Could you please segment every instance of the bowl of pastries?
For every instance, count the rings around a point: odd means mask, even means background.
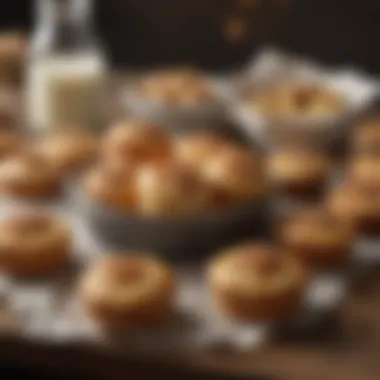
[[[346,119],[351,113],[353,106],[350,100],[343,91],[330,84],[315,80],[288,79],[265,85],[251,86],[241,90],[237,100],[234,114],[237,120],[249,138],[264,145],[279,145],[285,143],[298,141],[302,144],[321,147],[327,146],[339,138]]]
[[[148,121],[154,121],[173,129],[174,131],[188,129],[220,128],[225,121],[226,116],[221,97],[219,94],[218,87],[214,81],[202,73],[195,70],[184,68],[178,68],[176,69],[158,70],[150,73],[129,83],[125,92],[124,101],[128,113],[137,118]]]
[[[224,137],[210,132],[202,132],[172,137],[162,128],[154,124],[131,120],[115,123],[104,135],[101,144],[99,159],[84,175],[76,189],[76,194],[87,220],[101,237],[115,245],[142,250],[155,250],[177,254],[188,251],[195,255],[217,248],[221,245],[265,230],[264,220],[268,214],[268,189],[263,162],[260,152],[255,152]]]

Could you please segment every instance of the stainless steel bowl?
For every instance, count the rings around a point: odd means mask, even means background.
[[[119,211],[100,204],[92,200],[76,189],[74,199],[75,210],[83,217],[86,224],[97,237],[113,249],[130,249],[156,252],[166,258],[173,260],[196,260],[206,257],[207,254],[231,244],[255,238],[261,239],[268,235],[271,216],[271,206],[268,200],[246,204],[226,211],[203,215],[191,218],[151,218]]]

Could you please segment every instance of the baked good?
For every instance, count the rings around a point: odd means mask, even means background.
[[[103,162],[92,168],[85,174],[83,182],[83,188],[85,193],[92,199],[101,204],[113,207],[119,210],[130,211],[135,210],[136,206],[135,177],[136,165],[131,162],[124,161],[123,163],[118,166],[113,162],[111,166],[108,162]]]
[[[361,154],[362,153],[371,153],[371,152],[380,154],[380,118],[373,119],[367,120],[363,124],[359,125],[354,131],[351,137],[351,147],[353,152]]]
[[[346,263],[355,237],[353,228],[350,224],[344,223],[326,209],[320,208],[316,208],[300,212],[284,221],[280,228],[280,240],[282,245],[291,254],[295,256],[303,262],[312,267],[335,267]]]
[[[14,133],[10,132],[1,132],[0,130],[0,159],[3,159],[20,151],[21,146],[21,142],[19,138]]]
[[[348,174],[349,180],[357,186],[365,190],[367,189],[380,192],[380,155],[370,154],[363,153],[365,154],[359,154],[352,158],[348,168]]]
[[[196,170],[199,170],[204,165],[213,157],[222,153],[226,149],[231,147],[232,143],[220,135],[214,133],[204,132],[197,132],[199,133],[194,133],[177,138],[174,143],[174,153],[178,160]]]
[[[221,206],[249,201],[255,201],[262,200],[267,194],[267,183],[262,162],[261,157],[247,149],[240,147],[226,148],[206,162],[201,169],[202,175],[204,179],[213,190],[214,203]]]
[[[327,204],[332,213],[341,221],[344,223],[350,223],[355,229],[359,233],[370,236],[375,235],[380,235],[380,192],[377,190],[361,188],[350,182],[345,182],[331,193],[327,200]]]
[[[178,70],[170,70],[153,73],[142,79],[138,85],[137,90],[140,97],[146,100],[157,103],[179,106],[191,106],[200,105],[204,102],[209,101],[213,96],[211,87],[203,77],[197,72],[193,70],[180,69]]]
[[[25,61],[27,50],[27,42],[25,38],[21,33],[17,32],[5,32],[0,35],[0,78],[4,84],[4,82],[11,82],[9,83],[17,82],[21,79],[22,71]]]
[[[42,275],[61,266],[67,262],[71,243],[71,238],[70,233],[66,225],[62,222],[54,217],[36,211],[24,210],[0,220],[0,271],[16,276],[26,277]]]
[[[155,163],[144,166],[138,171],[136,181],[137,207],[140,213],[154,217],[159,216],[176,216],[193,215],[199,213],[204,210],[208,203],[210,194],[207,186],[198,175],[188,168],[173,161],[165,161],[167,162]]]
[[[22,104],[21,102],[22,98],[15,88],[7,86],[0,86],[0,131],[14,131],[17,127],[19,123],[21,114],[20,110],[22,110]],[[1,80],[1,72],[0,74],[0,82]]]
[[[285,83],[266,92],[249,100],[253,108],[258,112],[266,116],[273,117],[292,117],[296,118],[305,117],[327,117],[332,116],[341,112],[344,106],[344,102],[341,95],[330,89],[322,85],[315,83]]]
[[[80,295],[89,314],[99,323],[109,328],[127,328],[160,324],[167,320],[172,310],[173,298],[175,294],[176,283],[171,269],[159,261],[143,253],[126,252],[124,256],[112,256],[105,258],[91,266],[84,276],[80,284]]]
[[[265,244],[248,244],[228,249],[217,256],[211,262],[208,268],[208,280],[213,295],[219,308],[227,315],[240,320],[259,322],[284,318],[289,316],[296,311],[304,291],[307,280],[307,274],[304,268],[298,260],[291,256],[286,255],[278,248]]]
[[[269,156],[267,162],[267,172],[270,180],[275,191],[282,195],[289,196],[293,198],[312,198],[320,195],[324,188],[329,172],[330,166],[328,158],[323,154],[300,148],[285,147],[276,151]]]
[[[0,193],[7,195],[23,197],[40,197],[53,196],[58,194],[61,186],[61,177],[59,172],[58,174],[51,165],[36,154],[29,152],[24,153],[5,159],[0,165]]]
[[[74,130],[64,132],[60,132],[45,138],[41,141],[37,143],[36,151],[53,166],[56,170],[65,174],[69,174],[85,167],[95,159],[98,149],[98,143],[96,138],[90,134],[83,131]]]
[[[165,131],[156,125],[132,121],[121,121],[113,126],[106,134],[104,138],[103,151],[103,155],[104,159],[108,159],[133,160],[140,162],[147,162],[165,159],[171,154],[171,142]]]

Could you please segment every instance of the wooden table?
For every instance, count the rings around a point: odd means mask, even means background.
[[[235,378],[251,378],[255,375],[259,378],[268,378],[296,380],[314,379],[355,380],[374,380],[380,378],[380,268],[375,268],[356,284],[342,308],[339,315],[314,336],[304,339],[284,339],[250,353],[239,354],[228,352],[186,352],[168,357],[164,355],[151,358],[138,356],[131,352],[122,355],[106,350],[83,346],[71,345],[50,346],[46,344],[17,339],[11,330],[7,333],[2,332],[0,348],[0,365],[15,365],[69,375],[78,374],[110,379],[123,379],[127,373],[129,379],[161,376],[185,379],[198,378],[222,378],[218,374],[231,375]]]

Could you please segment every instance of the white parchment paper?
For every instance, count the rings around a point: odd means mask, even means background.
[[[74,208],[64,202],[37,206],[55,213],[69,222],[73,230],[75,243],[73,248],[71,265],[48,277],[33,281],[17,281],[0,275],[0,300],[3,307],[19,321],[18,335],[30,339],[42,340],[59,345],[68,341],[106,343],[121,349],[126,348],[143,351],[156,351],[201,348],[226,348],[237,351],[258,348],[272,339],[281,325],[287,324],[295,329],[307,327],[305,333],[319,326],[339,305],[347,293],[349,280],[343,273],[315,274],[305,295],[301,307],[291,320],[257,325],[241,325],[226,319],[215,310],[203,277],[203,269],[201,265],[185,266],[177,265],[175,269],[180,285],[180,290],[172,322],[161,328],[130,332],[124,335],[110,333],[103,331],[87,317],[76,294],[76,285],[81,272],[87,263],[108,252],[108,248],[93,235],[80,216],[76,214]],[[6,203],[0,207],[0,218],[4,216],[20,205]],[[0,321],[0,335],[3,328]]]
[[[234,119],[244,132],[248,138],[266,148],[282,143],[288,139],[297,139],[319,148],[325,148],[345,133],[349,123],[364,112],[380,93],[380,80],[369,76],[355,68],[345,67],[333,69],[316,64],[305,59],[275,50],[265,50],[250,62],[245,71],[238,76],[231,84],[228,93],[229,102]],[[259,95],[274,86],[285,81],[319,83],[341,95],[346,105],[342,111],[330,117],[316,118],[308,118],[290,117],[282,118],[263,115],[248,105],[244,98],[246,94]]]

